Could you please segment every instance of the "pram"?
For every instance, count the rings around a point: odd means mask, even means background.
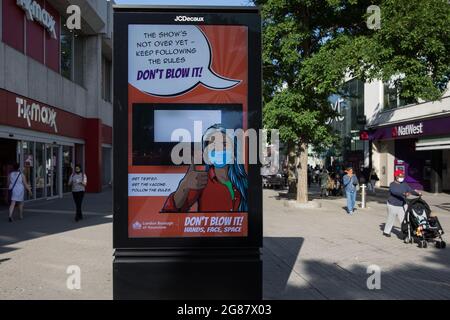
[[[437,217],[431,215],[431,210],[428,204],[419,196],[419,197],[411,199],[406,199],[405,217],[402,223],[402,231],[404,235],[404,243],[410,243],[417,242],[420,248],[425,248],[428,246],[428,242],[435,242],[435,247],[443,249],[447,246],[444,240],[443,242],[442,236],[444,232]]]

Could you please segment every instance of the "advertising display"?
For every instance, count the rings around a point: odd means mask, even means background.
[[[129,109],[129,141],[130,155],[128,173],[128,203],[129,237],[241,236],[247,236],[247,174],[243,164],[226,164],[226,169],[212,164],[199,169],[192,166],[174,166],[169,156],[176,143],[172,138],[173,133],[181,129],[187,130],[191,139],[183,143],[202,143],[209,128],[232,129],[243,128],[244,117],[247,113],[247,62],[248,58],[247,37],[247,28],[243,26],[147,25],[129,25],[128,49]],[[183,191],[183,185],[193,184],[200,178],[208,179],[206,184]],[[218,170],[228,171],[229,184],[224,183],[215,176]],[[184,199],[183,204],[176,203],[175,199],[179,193]],[[195,133],[195,123],[199,129]]]
[[[260,58],[251,59],[250,52],[260,52],[260,23],[255,14],[246,13],[208,12],[191,13],[135,12],[117,12],[115,20],[115,41],[121,43],[116,58],[115,89],[116,93],[115,112],[115,173],[120,185],[115,187],[115,235],[115,242],[139,247],[144,244],[182,244],[182,239],[234,239],[230,243],[256,244],[261,241],[261,187],[258,164],[248,164],[248,145],[240,138],[250,128],[257,130],[261,128]],[[198,242],[202,244],[213,244],[212,240]],[[250,73],[259,70],[256,76]]]

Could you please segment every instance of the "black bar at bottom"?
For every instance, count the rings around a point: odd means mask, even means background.
[[[184,300],[262,300],[262,263],[259,249],[234,250],[218,248],[213,250],[127,250],[121,249],[116,250],[113,266],[113,299]]]

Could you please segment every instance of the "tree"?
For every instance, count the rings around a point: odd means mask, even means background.
[[[290,158],[290,176],[292,181],[293,169],[298,165],[297,201],[307,202],[307,145],[311,144],[323,147],[329,146],[335,141],[330,128],[323,123],[332,113],[327,100],[330,95],[339,92],[347,76],[364,80],[381,79],[385,81],[392,80],[403,98],[431,100],[439,99],[447,86],[450,78],[450,6],[446,0],[381,0],[377,1],[339,0],[256,0],[256,4],[260,5],[263,18],[264,118],[265,127],[280,129],[280,139],[288,143]],[[369,29],[366,24],[368,17],[367,8],[371,5],[378,5],[381,11],[381,28],[376,30]]]
[[[316,53],[329,39],[333,39],[343,27],[347,32],[363,32],[365,25],[360,19],[370,1],[342,1],[330,0],[326,1],[300,0],[257,0],[256,4],[260,5],[263,18],[263,51],[264,97],[265,105],[263,110],[264,118],[264,125],[269,128],[275,128],[280,130],[280,139],[288,144],[289,160],[289,187],[290,193],[296,191],[298,201],[303,203],[308,201],[307,192],[307,157],[308,143],[325,148],[337,140],[332,130],[326,123],[326,119],[334,115],[328,101],[328,93],[324,91],[318,92],[307,80],[301,71],[305,62]],[[331,64],[329,72],[340,72],[341,68],[332,69]],[[295,172],[299,176],[295,185]]]
[[[440,98],[445,90],[450,79],[450,6],[447,0],[384,0],[379,4],[381,15],[381,29],[359,34],[338,33],[331,39],[310,59],[303,65],[302,76],[305,80],[305,85],[316,89],[317,95],[337,91],[345,74],[364,80],[369,80],[379,79],[385,81],[392,81],[399,91],[402,98],[411,99],[435,100]],[[333,67],[334,73],[328,70],[328,64],[337,64],[339,68]],[[368,16],[364,14],[363,19]]]

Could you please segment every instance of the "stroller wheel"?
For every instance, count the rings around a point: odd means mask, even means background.
[[[412,238],[411,238],[407,236],[404,238],[404,243],[407,244],[412,242]]]
[[[446,242],[445,241],[441,241],[440,244],[440,248],[442,249],[446,248]]]

